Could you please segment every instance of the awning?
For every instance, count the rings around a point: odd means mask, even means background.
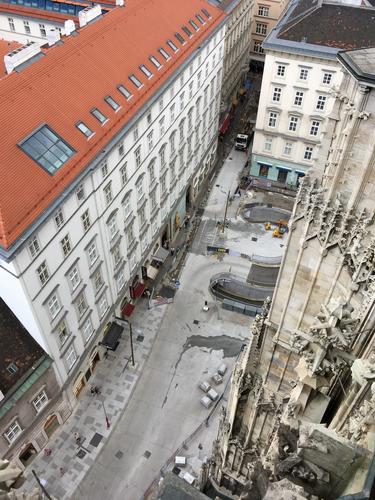
[[[147,277],[153,280],[155,279],[159,271],[157,268],[151,265],[150,264],[147,268]]]
[[[299,170],[295,169],[295,172],[298,174],[302,175],[306,175],[306,172]]]
[[[153,256],[152,254],[152,259],[161,263],[164,263],[169,254],[169,252],[160,246],[157,251]]]
[[[227,131],[230,125],[230,116],[231,115],[227,114],[222,123],[219,129],[219,134],[224,135]]]
[[[142,283],[138,282],[135,286],[130,288],[130,293],[132,298],[135,299],[136,299],[142,295],[145,289],[145,285]]]
[[[292,170],[291,168],[283,166],[276,166],[277,169],[286,171],[291,172]]]
[[[263,166],[265,166],[271,168],[273,167],[273,165],[262,161],[257,161],[258,165]]]
[[[121,334],[124,329],[123,327],[116,323],[111,323],[111,324],[103,339],[99,344],[113,351],[116,350],[117,347],[119,343],[119,339],[121,336]]]
[[[126,303],[122,309],[121,314],[122,312],[122,317],[130,317],[133,312],[135,308],[134,304]]]

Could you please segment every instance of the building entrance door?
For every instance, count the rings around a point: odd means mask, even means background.
[[[57,416],[54,414],[47,419],[47,420],[44,425],[44,429],[49,439],[51,436],[59,426],[60,425],[58,421]]]

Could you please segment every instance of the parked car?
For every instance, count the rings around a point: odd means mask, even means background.
[[[223,378],[220,374],[216,372],[211,378],[212,381],[217,385],[221,384],[223,382]]]
[[[227,370],[227,367],[225,363],[222,363],[219,367],[217,371],[218,371],[218,373],[223,377]]]
[[[212,401],[216,401],[218,399],[219,395],[214,389],[210,389],[207,394],[207,395]]]
[[[201,404],[206,408],[210,408],[214,401],[207,396],[203,396],[200,400]]]
[[[205,393],[206,393],[211,389],[211,385],[206,381],[203,381],[199,383],[199,388]]]

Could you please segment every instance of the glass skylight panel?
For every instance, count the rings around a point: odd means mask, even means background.
[[[94,133],[93,131],[82,122],[78,122],[76,126],[87,138],[90,138]]]
[[[46,125],[44,125],[29,137],[19,144],[20,148],[29,156],[51,174],[53,174],[76,152],[67,143],[50,128]]]
[[[170,40],[167,40],[167,45],[175,52],[179,51],[178,50],[177,46]]]
[[[175,36],[176,38],[182,45],[186,43],[185,39],[184,39],[180,33],[175,33]]]
[[[183,26],[182,29],[185,33],[190,38],[193,36],[190,30],[185,26]]]
[[[195,31],[198,31],[199,29],[198,25],[192,20],[189,20],[189,24],[192,26]]]
[[[102,124],[106,122],[108,119],[99,109],[95,108],[94,107],[91,111],[92,115]]]
[[[141,65],[140,68],[140,70],[148,77],[146,78],[151,78],[153,75],[154,74],[150,71],[149,70],[145,65]]]
[[[204,13],[203,14],[208,18],[206,19],[211,19],[212,16],[210,14],[207,10],[207,9],[204,8],[200,10]]]
[[[117,111],[120,107],[120,106],[111,96],[107,96],[106,95],[105,100],[110,107],[114,110]]]
[[[171,57],[163,48],[159,48],[158,51],[164,58],[165,60],[169,60]]]
[[[133,74],[129,76],[130,81],[138,88],[141,88],[143,84],[142,85],[141,81]]]
[[[201,24],[205,24],[206,22],[202,17],[200,14],[196,14],[196,17]]]
[[[160,69],[162,66],[160,62],[155,58],[157,57],[151,56],[150,55],[149,59],[154,65],[157,69]]]
[[[126,99],[130,99],[132,97],[132,93],[123,85],[121,84],[117,87],[121,94],[122,93],[125,97]]]

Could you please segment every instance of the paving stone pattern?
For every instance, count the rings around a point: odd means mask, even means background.
[[[134,340],[134,354],[136,365],[133,369],[130,362],[124,370],[126,362],[130,355],[130,342],[126,330],[122,335],[119,346],[115,352],[99,363],[96,371],[86,389],[86,393],[81,395],[76,409],[63,427],[56,431],[48,443],[48,447],[52,449],[51,455],[47,457],[41,452],[35,459],[29,469],[25,473],[25,483],[20,490],[29,491],[37,485],[31,472],[31,468],[35,469],[40,479],[45,479],[47,492],[58,500],[79,499],[78,486],[99,454],[124,410],[139,378],[144,364],[148,357],[165,312],[167,305],[161,305],[148,311],[147,302],[141,298],[132,316],[133,330],[141,337],[142,341]],[[93,397],[89,390],[91,384],[99,387],[101,391],[100,395]],[[73,436],[77,431],[83,439],[81,447],[77,446]],[[107,430],[102,402],[103,400],[111,427]],[[120,460],[123,453],[118,451],[115,456]],[[62,467],[64,474],[59,473]]]

